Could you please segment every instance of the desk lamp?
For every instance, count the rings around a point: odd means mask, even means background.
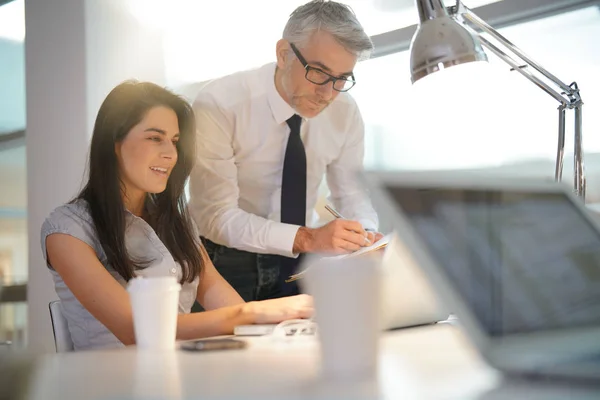
[[[546,70],[474,13],[458,0],[454,6],[445,8],[441,0],[415,0],[420,18],[419,26],[411,41],[410,52],[411,79],[413,83],[435,72],[458,65],[487,60],[483,47],[487,48],[501,59],[560,103],[558,110],[559,114],[558,145],[555,169],[555,180],[560,181],[562,177],[565,137],[565,111],[573,109],[575,114],[574,149],[574,192],[584,200],[585,196],[586,182],[584,172],[582,142],[582,101],[576,81],[567,85]],[[494,44],[481,34],[486,33],[499,44]]]

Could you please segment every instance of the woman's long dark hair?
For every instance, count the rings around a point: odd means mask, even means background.
[[[144,261],[131,259],[125,246],[126,214],[122,193],[118,162],[115,150],[115,144],[123,140],[132,128],[140,122],[152,107],[163,106],[171,109],[177,114],[180,136],[177,146],[178,157],[164,192],[157,194],[149,194],[146,200],[146,212],[150,223],[175,260],[180,264],[183,272],[181,283],[193,281],[200,273],[203,266],[203,254],[190,217],[184,195],[185,184],[195,162],[195,121],[192,109],[188,102],[169,91],[155,84],[146,82],[127,81],[114,88],[102,103],[95,122],[89,157],[89,180],[77,198],[87,201],[99,240],[111,266],[128,282],[135,274],[135,270],[143,267]]]

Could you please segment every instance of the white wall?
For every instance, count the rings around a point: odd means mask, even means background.
[[[43,221],[52,209],[71,199],[81,188],[91,132],[98,107],[110,89],[123,80],[133,77],[143,80],[151,80],[160,84],[164,82],[164,66],[161,36],[154,28],[140,25],[127,11],[124,0],[25,0],[27,35],[26,39],[27,159],[29,254],[28,312],[28,334],[29,348],[34,352],[55,351],[48,311],[48,302],[56,298],[54,288],[40,251],[39,232]]]

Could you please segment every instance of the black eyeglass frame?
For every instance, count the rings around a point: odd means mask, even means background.
[[[332,89],[341,92],[346,92],[356,85],[356,81],[354,75],[349,75],[351,79],[332,76],[332,75],[318,68],[310,66],[297,48],[293,43],[290,43],[290,47],[306,71],[305,75],[305,79],[314,84],[319,85],[324,85],[333,82]],[[322,82],[316,82],[308,78],[308,75],[311,70],[314,70],[327,76],[329,78]],[[335,86],[337,81],[341,81],[344,82],[344,88],[348,82],[351,84],[348,88],[338,89]]]

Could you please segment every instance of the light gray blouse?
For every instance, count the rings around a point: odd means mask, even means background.
[[[52,212],[44,222],[41,229],[41,245],[43,254],[53,278],[56,292],[61,302],[63,310],[74,345],[75,350],[118,347],[124,346],[106,327],[92,316],[81,304],[66,285],[61,277],[47,262],[46,241],[47,236],[56,233],[67,234],[80,240],[92,247],[95,251],[98,258],[106,269],[122,286],[126,288],[126,281],[108,264],[106,256],[100,244],[86,200],[77,200],[76,202],[59,207]],[[149,266],[136,272],[137,276],[175,276],[179,282],[182,275],[182,268],[173,258],[164,244],[146,221],[128,212],[126,222],[125,245],[130,256],[134,259],[152,260]],[[189,313],[196,297],[199,279],[198,277],[191,283],[183,283],[179,300],[179,313]],[[85,268],[85,264],[80,267]]]

